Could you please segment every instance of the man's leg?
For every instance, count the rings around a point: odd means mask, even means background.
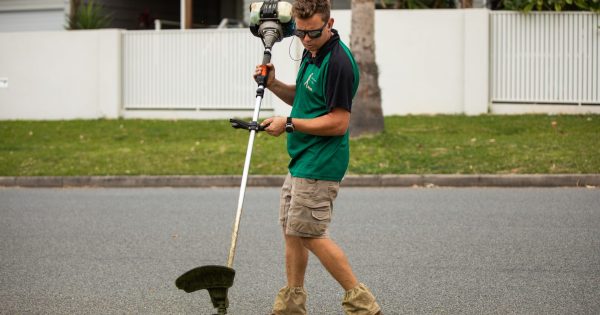
[[[287,282],[288,287],[303,287],[305,274],[308,262],[308,250],[304,247],[302,239],[296,236],[291,236],[285,235],[285,254]]]
[[[353,273],[347,258],[341,248],[330,239],[326,238],[302,238],[302,244],[309,250],[318,257],[321,263],[340,285],[347,291],[357,286],[359,282],[358,281]]]
[[[305,273],[308,261],[308,251],[303,245],[300,237],[290,236],[285,235],[285,247],[286,273],[288,281],[287,286],[281,289],[277,295],[274,304],[272,314],[279,315],[302,315],[306,314],[306,309],[305,305],[307,296],[306,292],[303,287]]]
[[[308,250],[302,244],[300,237],[294,236],[287,236],[285,232],[286,223],[291,200],[291,190],[292,186],[291,177],[288,173],[282,189],[280,204],[280,223],[282,224],[285,243],[286,274],[289,283],[279,291],[275,299],[273,307],[272,314],[277,315],[306,315],[306,305],[307,294],[303,287],[304,281],[304,276],[308,262]]]
[[[346,314],[357,315],[380,315],[381,311],[380,307],[375,300],[374,296],[366,286],[358,281],[353,273],[347,258],[341,248],[330,239],[325,238],[321,239],[317,238],[302,238],[304,246],[317,256],[323,265],[328,271],[344,289],[346,292],[342,304]]]

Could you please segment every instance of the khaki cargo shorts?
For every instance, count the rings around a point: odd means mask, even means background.
[[[285,235],[314,238],[328,238],[328,227],[332,219],[333,202],[337,196],[339,189],[339,182],[293,177],[288,174],[283,185],[281,192],[279,218],[280,223],[284,230]]]

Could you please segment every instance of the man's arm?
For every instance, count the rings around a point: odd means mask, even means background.
[[[296,84],[290,85],[286,84],[281,81],[274,79],[272,83],[267,87],[270,91],[287,104],[291,106],[293,103],[296,91]]]
[[[348,128],[350,119],[350,112],[342,108],[336,107],[329,113],[316,118],[310,119],[293,118],[292,121],[295,127],[295,130],[308,134],[323,136],[340,136],[345,134]],[[269,118],[263,121],[260,125],[270,125],[264,130],[272,136],[278,136],[285,132],[286,117],[277,116]]]

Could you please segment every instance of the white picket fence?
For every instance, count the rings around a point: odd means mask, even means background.
[[[257,56],[261,56],[263,48],[259,40],[253,37],[247,29],[228,29],[222,30],[213,29],[209,30],[190,30],[183,32],[176,30],[150,31],[127,31],[123,33],[123,108],[129,110],[141,109],[164,110],[230,110],[251,109],[255,106],[253,97],[256,87],[252,82],[251,75],[254,65],[259,63]],[[262,108],[267,109],[272,108],[272,97],[268,93],[263,102]]]
[[[584,12],[547,12],[524,14],[512,12],[492,12],[490,29],[491,33],[491,80],[491,102],[496,103],[570,104],[583,105],[600,105],[600,15]]]

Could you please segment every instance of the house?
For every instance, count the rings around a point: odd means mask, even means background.
[[[52,30],[60,30],[64,29],[66,7],[65,0],[4,0],[0,2],[0,32],[27,31]]]
[[[180,28],[182,21],[182,11],[186,17],[184,24],[189,28],[205,28],[216,27],[226,19],[233,25],[242,25],[248,23],[248,9],[253,0],[225,0],[221,1],[203,0],[94,0],[104,8],[105,13],[110,15],[112,21],[108,28],[115,28],[132,30],[141,29],[155,29],[155,19],[161,20],[161,28]],[[67,17],[71,11],[72,3],[79,2],[85,2],[85,0],[2,0],[0,4],[0,32],[60,30],[65,30]],[[332,0],[332,9],[349,9],[351,0]]]

